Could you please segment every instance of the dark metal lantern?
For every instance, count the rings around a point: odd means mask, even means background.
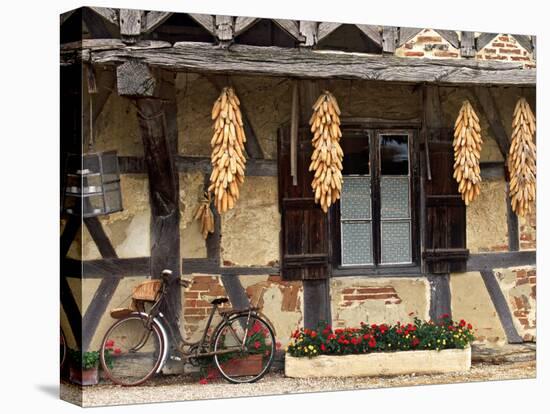
[[[120,178],[117,151],[107,151],[82,154],[68,154],[65,169],[65,182],[63,194],[63,211],[69,214],[81,216],[85,218],[109,214],[123,210],[120,183]]]

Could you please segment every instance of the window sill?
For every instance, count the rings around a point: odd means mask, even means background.
[[[340,267],[340,266],[332,268],[332,277],[355,276],[366,276],[381,277],[385,276],[398,277],[406,277],[423,276],[420,266],[413,264],[414,265],[392,266],[375,268],[371,267]]]

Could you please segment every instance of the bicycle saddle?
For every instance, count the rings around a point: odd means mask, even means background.
[[[223,304],[229,302],[229,299],[225,297],[221,297],[213,300],[211,302],[212,305],[218,305]]]

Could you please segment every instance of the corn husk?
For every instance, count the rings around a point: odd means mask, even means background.
[[[199,206],[196,211],[194,216],[195,220],[199,220],[201,224],[201,233],[204,239],[206,240],[209,234],[214,232],[214,218],[213,213],[211,209],[211,196],[209,192],[205,192],[202,200]]]
[[[469,101],[465,100],[463,103],[454,127],[454,139],[453,143],[454,153],[454,171],[453,178],[458,182],[458,189],[466,205],[469,205],[480,193],[480,187],[481,179],[479,162],[480,162],[481,147],[483,142],[481,135],[481,129],[479,123],[479,119]]]
[[[328,91],[324,91],[313,106],[313,113],[309,122],[313,136],[312,140],[313,150],[309,171],[314,171],[314,177],[312,181],[312,188],[315,195],[315,202],[319,204],[324,212],[327,213],[330,206],[340,198],[343,180],[342,173],[342,168],[343,152],[339,142],[342,135],[340,128],[340,110],[335,97]]]
[[[214,204],[219,213],[224,213],[234,207],[239,197],[241,187],[244,182],[246,163],[244,144],[246,140],[240,108],[240,102],[232,87],[225,87],[213,105],[212,116],[214,133],[211,141],[212,153],[211,158],[212,170],[208,192],[214,192]]]
[[[510,177],[509,190],[512,208],[515,213],[521,217],[535,210],[536,180],[536,147],[534,141],[536,129],[536,123],[535,118],[525,98],[520,98],[517,103],[513,114],[512,131],[512,136],[508,159],[508,168]]]

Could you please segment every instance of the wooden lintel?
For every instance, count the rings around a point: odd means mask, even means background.
[[[215,34],[220,43],[224,44],[228,44],[233,40],[234,34],[234,19],[232,16],[216,15],[215,18]]]
[[[511,85],[534,86],[536,82],[536,70],[524,69],[523,64],[459,59],[445,59],[437,60],[391,56],[360,55],[349,53],[311,50],[306,48],[288,48],[241,45],[235,44],[227,50],[208,43],[188,42],[178,42],[172,47],[153,49],[133,49],[126,47],[110,50],[82,52],[93,64],[108,64],[115,65],[136,59],[149,65],[175,71],[195,71],[199,72],[231,74],[235,73],[320,79],[355,79],[411,83],[426,82],[426,83],[476,85]],[[69,63],[74,62],[75,56],[66,56],[62,53],[62,59],[67,58]]]

